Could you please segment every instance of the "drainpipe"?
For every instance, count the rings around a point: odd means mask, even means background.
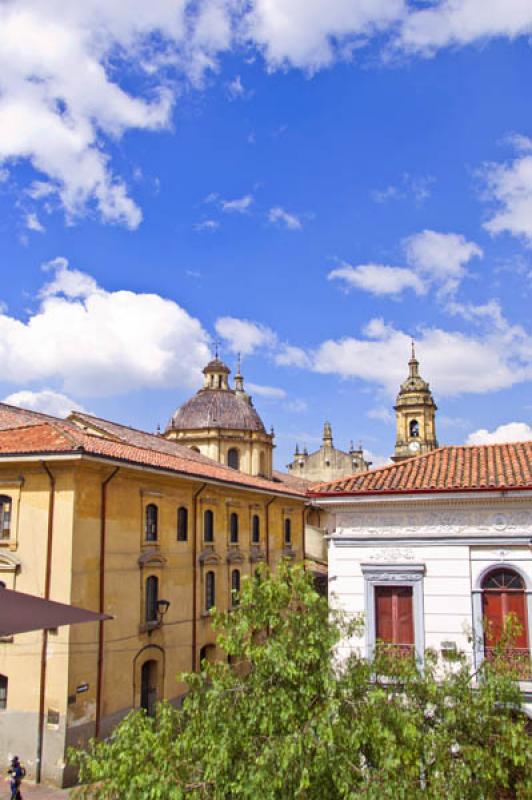
[[[302,536],[303,558],[303,569],[306,573],[307,570],[306,557],[306,511],[307,506],[304,504],[302,511]]]
[[[265,508],[266,514],[266,530],[265,534],[266,536],[265,540],[266,548],[266,562],[269,568],[270,564],[270,548],[269,525],[269,509],[270,505],[274,502],[276,498],[274,497],[266,504]]]
[[[35,779],[37,784],[41,782],[44,732],[46,675],[47,659],[48,630],[44,629],[42,633],[42,638],[40,672],[39,705],[37,738],[36,769]],[[50,598],[53,536],[53,530],[55,499],[55,478],[43,460],[41,464],[49,479],[49,498],[46,555],[45,570],[44,598],[48,600]]]
[[[192,551],[192,574],[193,578],[192,583],[192,656],[191,660],[192,668],[192,672],[196,671],[197,632],[197,539],[197,531],[198,527],[197,520],[197,499],[202,491],[206,488],[207,484],[203,484],[192,497],[192,520],[193,524],[192,535],[193,544]]]
[[[107,489],[108,485],[118,472],[121,467],[117,467],[101,482],[100,527],[100,547],[99,570],[99,601],[98,610],[99,614],[105,614],[105,568],[106,546],[106,523]],[[98,621],[98,653],[96,687],[95,737],[98,738],[100,734],[101,714],[103,695],[103,672],[104,650],[104,620]]]

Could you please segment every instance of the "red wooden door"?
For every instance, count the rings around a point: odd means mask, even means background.
[[[376,635],[378,641],[397,646],[397,649],[404,649],[410,652],[414,643],[413,604],[413,592],[412,587],[392,586],[375,587]]]

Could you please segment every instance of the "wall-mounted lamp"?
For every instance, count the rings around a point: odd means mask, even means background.
[[[159,599],[157,602],[157,616],[158,626],[162,625],[163,619],[166,614],[168,610],[170,605],[170,601],[163,599]]]

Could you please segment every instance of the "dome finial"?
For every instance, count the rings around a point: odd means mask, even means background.
[[[244,387],[244,379],[241,373],[241,356],[240,351],[237,355],[237,363],[235,377],[235,391],[237,395],[241,396],[249,402],[249,397],[246,393]]]

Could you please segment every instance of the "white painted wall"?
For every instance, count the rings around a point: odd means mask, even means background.
[[[364,499],[348,498],[317,501],[328,510],[327,527],[329,533],[328,564],[330,601],[332,606],[352,615],[366,615],[366,588],[362,565],[380,566],[393,565],[399,571],[412,565],[423,565],[423,622],[425,646],[441,652],[443,642],[452,641],[476,663],[472,638],[474,626],[474,591],[483,572],[488,567],[503,564],[515,567],[524,576],[529,592],[528,632],[530,645],[532,637],[532,493],[518,492],[505,497],[498,494],[472,493],[449,496],[390,496]],[[366,654],[368,646],[367,625],[360,637],[342,643],[340,654],[346,655],[353,647]],[[522,683],[528,708],[532,714],[532,683]]]

